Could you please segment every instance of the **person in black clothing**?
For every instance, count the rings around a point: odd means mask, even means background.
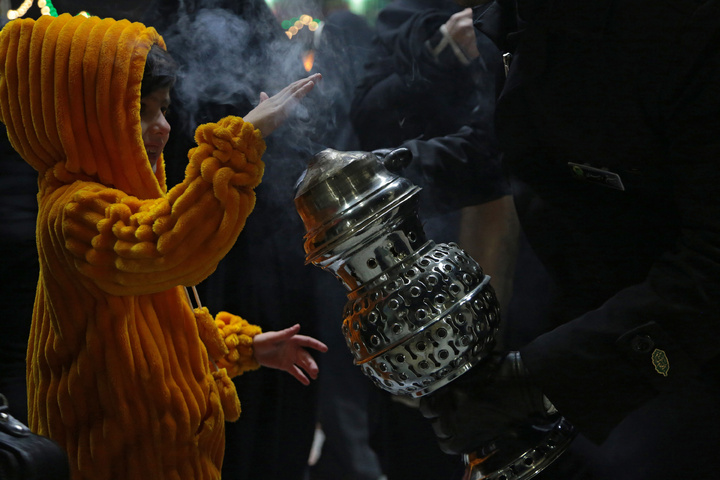
[[[351,118],[360,141],[360,147],[367,151],[395,146],[409,139],[427,139],[452,133],[468,123],[473,108],[481,102],[484,108],[492,106],[492,98],[480,93],[479,86],[490,92],[500,69],[493,52],[496,48],[488,41],[476,48],[470,9],[463,10],[450,0],[396,0],[381,10],[376,21],[373,48],[352,102]]]
[[[455,382],[421,402],[424,413],[432,420],[442,447],[449,452],[469,451],[513,430],[533,416],[545,416],[549,400],[580,432],[571,449],[539,477],[558,479],[713,479],[720,467],[716,449],[720,442],[720,340],[720,147],[720,2],[715,0],[662,3],[640,0],[583,2],[500,0],[476,8],[476,25],[512,58],[495,114],[495,126],[513,189],[523,195],[517,210],[528,239],[558,287],[546,329],[514,352],[504,351],[470,371],[465,382]],[[476,183],[457,181],[468,174],[467,164],[450,163],[444,152],[457,138],[412,147],[429,155],[415,175],[447,194],[445,200],[462,204],[486,185],[480,176]]]
[[[476,42],[471,9],[463,9],[450,0],[395,0],[381,10],[376,21],[373,49],[353,99],[351,115],[361,150],[369,151],[391,147],[411,139],[427,140],[450,134],[470,123],[475,109],[492,110],[496,83],[502,67],[496,48],[490,41]],[[398,402],[397,398],[368,384],[373,434],[371,443],[380,456],[384,472],[390,480],[401,480],[413,478],[459,478],[463,472],[460,458],[447,456],[437,448],[431,426],[416,408],[408,408],[416,402]],[[460,236],[462,215],[460,211],[437,212],[432,209],[434,198],[423,193],[420,213],[427,236],[437,242],[457,242]],[[469,161],[471,157],[462,156],[458,161]]]

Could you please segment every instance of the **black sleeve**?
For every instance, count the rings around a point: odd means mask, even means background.
[[[493,200],[510,193],[510,187],[502,167],[502,160],[493,129],[492,111],[478,107],[474,112],[474,120],[472,124],[462,127],[457,133],[428,140],[412,140],[401,144],[413,153],[413,161],[403,174],[424,189],[423,195],[425,210],[429,214],[441,213],[471,205],[476,205]]]
[[[391,4],[382,11],[377,22],[372,54],[366,64],[364,73],[356,88],[351,108],[351,120],[360,139],[361,147],[367,150],[392,146],[407,138],[403,133],[413,129],[403,128],[403,124],[419,121],[430,111],[442,111],[464,98],[471,98],[478,78],[485,67],[479,60],[465,66],[452,55],[444,56],[441,63],[435,60],[426,46],[426,42],[438,35],[439,28],[458,8],[421,10]]]
[[[673,177],[673,188],[667,191],[680,214],[679,233],[673,247],[657,256],[645,280],[620,291],[601,306],[537,338],[520,351],[526,365],[556,407],[590,438],[601,442],[622,418],[661,392],[678,391],[690,385],[712,385],[718,379],[720,346],[720,231],[720,105],[720,9],[717,1],[708,1],[686,20],[685,44],[677,47],[677,57],[669,69],[663,96],[656,101],[663,107],[662,126]]]

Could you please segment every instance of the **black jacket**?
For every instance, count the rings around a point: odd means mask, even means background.
[[[630,413],[662,394],[692,388],[702,391],[717,388],[720,341],[720,69],[720,1],[597,0],[592,2],[525,0],[515,12],[513,2],[493,2],[477,21],[479,28],[492,36],[501,50],[513,53],[506,83],[498,101],[494,123],[506,166],[517,193],[518,213],[530,242],[560,289],[552,321],[558,326],[521,348],[522,357],[534,378],[559,410],[587,436],[600,442]],[[463,174],[432,178],[432,187],[452,191],[451,201],[484,186],[482,177],[473,182],[457,181]],[[425,169],[448,170],[442,156],[433,155],[432,145],[420,144],[415,148],[424,151]]]
[[[442,35],[438,30],[452,15],[462,9],[449,0],[396,0],[381,10],[376,21],[372,50],[365,67],[363,77],[356,88],[351,111],[351,118],[360,141],[360,148],[364,150],[393,147],[406,140],[418,138],[427,139],[452,133],[470,121],[471,113],[475,105],[491,96],[479,94],[478,83],[494,82],[494,71],[491,56],[481,57],[464,66],[455,56],[449,46],[435,59],[425,43],[438,44]],[[489,41],[481,46],[481,51],[495,48]]]

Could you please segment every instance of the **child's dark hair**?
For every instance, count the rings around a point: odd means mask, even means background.
[[[171,88],[176,80],[178,65],[169,53],[156,44],[154,44],[149,51],[147,57],[141,87],[141,97],[144,97],[156,90],[163,88]]]

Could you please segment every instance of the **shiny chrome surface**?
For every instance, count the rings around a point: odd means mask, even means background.
[[[470,256],[455,244],[439,244],[427,239],[418,216],[419,187],[392,171],[402,167],[410,159],[397,150],[382,158],[367,152],[343,152],[327,149],[314,156],[296,188],[295,204],[306,228],[305,243],[306,261],[333,273],[349,291],[341,329],[355,362],[370,379],[382,389],[410,400],[429,394],[457,378],[487,357],[493,349],[500,318],[500,309],[488,276]],[[528,480],[551,463],[566,449],[574,436],[573,427],[558,414],[546,425],[527,425],[519,438],[484,446],[467,458],[466,478],[473,480]]]
[[[419,188],[403,177],[389,171],[380,158],[369,152],[340,152],[328,149],[316,155],[298,184],[295,199],[296,207],[306,227],[305,244],[306,260],[335,274],[349,290],[342,330],[357,365],[380,387],[392,393],[417,397],[430,393],[468,370],[491,351],[500,317],[499,307],[488,278],[474,260],[455,244],[437,244],[427,240],[417,213]]]
[[[576,435],[574,428],[565,418],[557,415],[552,422],[542,426],[534,425],[521,440],[515,438],[513,448],[501,445],[491,445],[485,446],[484,451],[462,456],[468,470],[467,480],[529,480],[544,470],[561,455],[565,452]]]
[[[397,263],[427,241],[417,216],[417,208],[419,188],[406,179],[388,171],[374,154],[367,152],[340,152],[330,149],[326,149],[314,156],[296,189],[295,205],[306,227],[305,244],[306,260],[332,272],[351,290],[378,276],[379,272]],[[358,256],[359,250],[364,250],[366,254]]]
[[[396,276],[384,278],[349,295],[342,329],[350,349],[364,373],[380,387],[395,394],[405,394],[419,397],[439,388],[471,368],[491,350],[499,318],[499,308],[489,284],[490,279],[472,259],[456,245],[428,243],[399,268]]]

